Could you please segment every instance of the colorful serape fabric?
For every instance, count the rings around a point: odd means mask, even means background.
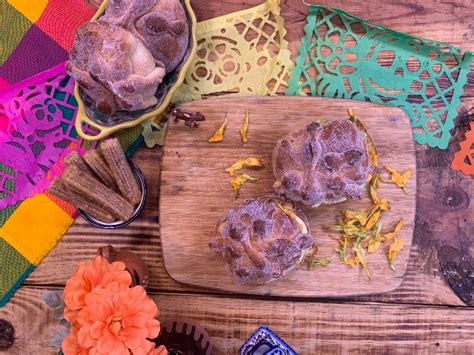
[[[20,96],[21,86],[16,89],[15,84],[67,60],[76,28],[93,16],[95,10],[81,0],[7,0],[0,0],[0,271],[0,306],[3,306],[46,254],[50,251],[73,222],[76,210],[45,194],[39,194],[31,198],[24,199],[39,190],[52,165],[71,141],[60,143],[59,137],[70,134],[72,125],[67,122],[72,122],[76,104],[74,98],[69,95],[61,95],[61,89],[53,91],[51,83],[43,82],[44,75],[26,88],[32,94],[40,88],[45,90],[49,87],[50,99],[46,102],[40,102],[24,92]],[[48,109],[55,110],[59,101],[63,101],[62,126],[58,121],[50,119]],[[71,88],[72,80],[63,81],[67,89]],[[25,115],[24,104],[31,104],[25,109],[36,115]],[[17,171],[10,166],[14,165]],[[55,129],[59,125],[60,129]]]
[[[55,176],[59,175],[63,168],[62,159],[72,150],[84,150],[94,145],[79,138],[74,128],[74,120],[77,104],[73,94],[74,81],[66,73],[64,64],[68,57],[76,28],[91,18],[96,10],[81,0],[0,0],[0,271],[0,307],[5,304],[21,284],[67,231],[77,214],[75,208],[44,191]],[[128,155],[133,154],[143,140],[140,136],[141,128],[121,132],[118,136]]]

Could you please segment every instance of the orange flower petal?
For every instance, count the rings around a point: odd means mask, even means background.
[[[149,332],[147,336],[147,338],[153,339],[157,337],[159,335],[160,329],[160,323],[158,320],[154,319],[150,319],[147,324],[147,327]]]
[[[79,330],[77,336],[78,344],[83,348],[89,348],[95,345],[95,341],[90,337],[89,333],[90,327],[87,325],[83,325]]]
[[[109,332],[105,332],[100,338],[97,342],[97,350],[103,353],[107,354],[117,349],[121,349],[124,345],[119,341],[118,341],[114,335]]]
[[[106,323],[102,321],[96,321],[98,322],[94,322],[90,327],[90,332],[89,330],[90,336],[94,339],[99,339],[102,335],[104,332],[105,327],[106,329]]]
[[[124,343],[125,346],[130,349],[135,349],[139,348],[141,343],[141,339],[139,337],[129,336],[128,336]],[[135,350],[134,353],[135,355]]]
[[[61,345],[62,350],[65,355],[76,354],[81,350],[77,341],[77,336],[73,330],[71,330],[71,333],[63,339],[63,341]]]
[[[152,342],[145,339],[143,339],[139,347],[132,350],[134,355],[136,354],[147,355],[152,351],[155,346],[155,343]]]

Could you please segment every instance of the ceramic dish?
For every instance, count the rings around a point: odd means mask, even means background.
[[[170,73],[166,74],[155,95],[158,99],[158,104],[152,107],[142,110],[129,112],[119,111],[112,115],[104,115],[97,112],[87,105],[85,101],[90,100],[83,92],[78,84],[75,84],[74,93],[76,99],[78,103],[78,109],[75,123],[75,127],[79,135],[86,140],[99,140],[119,130],[135,126],[148,119],[155,117],[164,111],[169,104],[174,93],[179,86],[183,82],[187,70],[196,52],[196,39],[195,35],[196,19],[190,4],[190,0],[181,0],[183,6],[186,13],[189,25],[189,38],[187,51],[180,65]],[[102,16],[108,4],[108,0],[105,0],[91,20],[95,20]],[[95,135],[89,133],[84,130],[84,126],[89,126],[98,131]]]

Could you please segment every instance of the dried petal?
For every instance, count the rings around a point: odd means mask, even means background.
[[[351,220],[354,220],[358,222],[363,226],[367,223],[367,215],[363,212],[351,210],[344,210],[344,212],[343,212],[345,217]],[[348,224],[350,222],[349,220]]]
[[[410,178],[412,174],[411,170],[409,169],[405,171],[402,175],[403,181],[405,185],[406,185],[406,184]]]
[[[376,205],[380,204],[380,198],[378,196],[377,191],[374,185],[371,184],[370,189],[370,195],[374,204]]]
[[[374,173],[372,177],[372,179],[371,184],[377,189],[379,188],[380,180],[380,175],[378,173]]]
[[[389,202],[385,199],[380,199],[380,203],[376,205],[380,208],[381,211],[386,211],[391,209]]]
[[[364,132],[366,133],[366,144],[368,151],[369,156],[374,166],[377,167],[378,165],[378,157],[374,142],[373,142],[371,138],[368,134],[367,132],[368,132],[367,128],[363,122],[357,118],[352,110],[353,109],[348,109],[347,112],[351,121],[360,129]]]
[[[390,172],[391,176],[390,177],[392,181],[393,182],[399,187],[403,189],[406,194],[407,192],[406,185],[410,178],[412,174],[411,170],[409,169],[402,173],[402,174],[395,169],[389,166],[385,165],[384,166],[385,169]]]
[[[356,256],[352,258],[350,258],[345,260],[345,264],[347,265],[351,265],[349,266],[353,267],[357,265],[360,264],[360,261],[358,257]]]
[[[229,168],[225,169],[226,173],[227,171],[232,176],[234,176],[236,170],[239,170],[244,168],[257,169],[263,168],[264,166],[263,162],[259,159],[254,157],[249,157],[245,159],[240,159],[233,163]]]
[[[373,238],[370,239],[367,246],[367,250],[369,253],[373,253],[377,251],[384,240],[384,238],[380,236],[380,235],[382,228],[382,222],[379,220],[376,225]]]
[[[366,224],[365,225],[365,229],[368,230],[372,229],[376,224],[379,221],[381,212],[378,206],[376,206],[372,211],[368,220]]]
[[[240,130],[241,137],[242,139],[242,143],[246,143],[247,141],[247,135],[249,124],[249,113],[250,112],[246,111],[244,122],[242,127]]]
[[[373,145],[369,144],[368,149],[368,153],[374,166],[377,167],[378,165],[378,156],[376,151]]]
[[[225,128],[227,124],[227,113],[224,121],[216,132],[208,141],[209,143],[213,143],[222,141],[224,139],[224,135],[223,135]]]
[[[367,249],[368,253],[372,253],[376,252],[379,248],[381,244],[381,242],[383,241],[374,239],[370,241],[367,247]]]
[[[379,207],[381,211],[386,211],[390,209],[390,205],[388,201],[385,199],[381,199],[378,195],[377,188],[378,190],[380,178],[379,175],[375,174],[371,182],[370,189],[369,187],[370,195],[374,204]]]
[[[360,264],[363,268],[368,279],[370,280],[371,278],[371,276],[366,263],[365,258],[365,253],[361,247],[360,244],[360,240],[356,241],[354,247],[352,248],[356,255],[359,260]]]
[[[387,240],[391,239],[392,238],[400,231],[403,226],[404,220],[403,222],[403,217],[397,224],[392,232],[389,232],[384,235],[384,239]]]
[[[404,242],[402,238],[398,237],[396,237],[392,243],[390,245],[388,253],[388,258],[389,264],[392,270],[396,270],[395,269],[393,265],[393,262],[397,256],[400,251],[404,248]]]
[[[339,255],[341,261],[346,262],[347,260],[347,256],[346,252],[347,248],[349,245],[349,239],[347,235],[345,233],[342,238],[338,241],[340,245],[340,247],[337,251]]]
[[[316,267],[323,266],[327,266],[331,261],[332,260],[328,257],[319,258],[312,254],[311,254],[306,257],[307,266],[308,270],[310,270]]]
[[[246,182],[248,181],[252,181],[253,182],[258,180],[258,178],[253,177],[246,174],[240,174],[240,175],[231,180],[231,182],[230,183],[235,193],[236,197],[237,198],[239,194],[240,187]]]

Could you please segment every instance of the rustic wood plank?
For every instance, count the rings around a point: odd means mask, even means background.
[[[301,354],[354,353],[368,352],[375,353],[419,354],[470,353],[474,347],[474,310],[469,308],[408,305],[392,305],[372,303],[351,303],[337,302],[317,303],[255,300],[239,298],[226,298],[200,295],[172,294],[164,293],[153,297],[160,309],[160,321],[178,318],[189,318],[200,322],[209,332],[214,348],[214,354],[236,354],[244,341],[261,325],[266,324]],[[56,354],[47,344],[60,327],[52,317],[51,311],[40,301],[41,295],[46,289],[20,289],[6,307],[0,309],[0,317],[9,320],[16,329],[16,342],[7,354]]]

